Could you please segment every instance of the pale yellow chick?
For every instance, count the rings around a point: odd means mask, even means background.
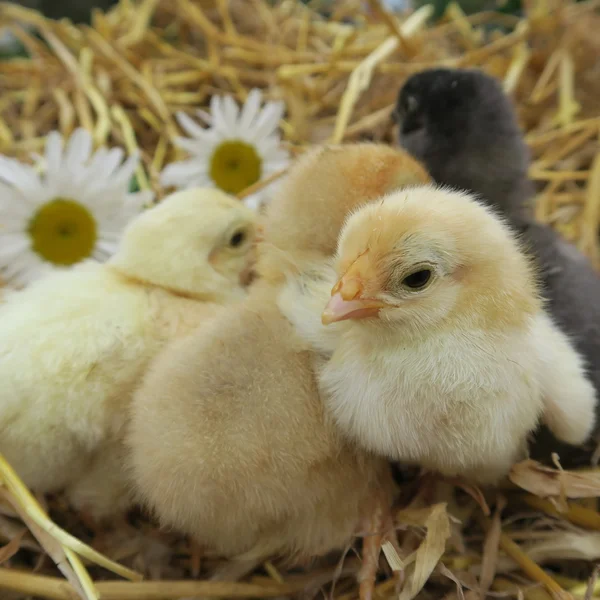
[[[150,361],[167,341],[185,334],[219,311],[221,305],[241,299],[245,294],[243,283],[251,265],[256,225],[254,213],[235,200],[216,190],[196,189],[174,194],[140,215],[128,226],[116,255],[107,264],[87,263],[42,279],[24,290],[8,296],[0,311],[0,450],[30,487],[44,493],[66,488],[68,497],[77,507],[89,510],[94,517],[102,517],[125,508],[130,501],[125,473],[122,435],[132,393]]]
[[[564,334],[555,326],[545,312],[535,284],[535,274],[509,229],[488,209],[467,194],[428,186],[422,186],[391,194],[355,212],[346,223],[340,237],[334,273],[323,267],[319,286],[312,286],[312,297],[293,305],[286,301],[298,283],[290,282],[278,301],[302,337],[330,356],[320,370],[319,381],[325,404],[344,434],[364,447],[392,459],[416,463],[449,476],[463,476],[480,483],[495,483],[526,451],[527,438],[543,416],[555,435],[564,441],[575,444],[585,441],[594,427],[595,392],[584,371],[582,360]],[[316,305],[324,306],[327,286],[335,283],[322,318],[326,327],[319,327]],[[326,332],[335,322],[336,336]]]
[[[264,559],[273,554],[303,560],[347,545],[357,533],[372,506],[391,499],[392,482],[386,462],[357,450],[340,439],[334,425],[324,414],[311,365],[311,354],[276,307],[272,286],[258,280],[243,303],[227,308],[208,324],[190,336],[169,346],[153,364],[135,396],[128,439],[135,483],[141,498],[151,507],[163,524],[192,535],[201,545],[224,556],[239,559]]]
[[[275,303],[281,286],[290,271],[298,278],[310,277],[313,259],[324,261],[333,255],[340,230],[348,211],[403,185],[429,180],[421,167],[404,152],[371,144],[363,144],[314,151],[297,162],[268,208],[257,269],[263,278],[254,284],[243,303],[229,307],[209,324],[186,339],[169,346],[153,364],[134,399],[128,442],[131,449],[132,471],[139,496],[163,524],[193,535],[200,544],[223,555],[240,560],[263,559],[273,554],[292,559],[310,558],[347,546],[358,533],[379,532],[389,524],[372,516],[390,510],[394,487],[387,460],[372,455],[341,438],[332,420],[325,413],[318,391],[313,365],[316,357],[309,344],[301,340]],[[376,567],[378,536],[371,536],[376,551],[365,550],[367,561],[361,597],[368,599]]]

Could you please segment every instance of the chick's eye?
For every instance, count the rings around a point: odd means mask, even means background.
[[[407,276],[402,280],[402,284],[412,289],[420,289],[426,286],[430,280],[432,275],[431,270],[427,269],[422,269],[411,274]]]
[[[404,109],[407,113],[415,112],[418,106],[418,102],[415,96],[410,95],[408,96],[407,96],[405,100]]]
[[[246,235],[244,231],[239,231],[235,233],[234,233],[230,239],[229,244],[232,247],[238,247],[245,241],[246,237]]]

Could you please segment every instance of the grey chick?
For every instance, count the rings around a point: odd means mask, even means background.
[[[482,201],[508,219],[521,236],[537,264],[544,294],[548,301],[548,307],[556,323],[573,341],[577,349],[587,362],[589,378],[600,395],[600,278],[586,257],[551,228],[534,220],[528,205],[534,194],[534,187],[527,175],[530,157],[512,105],[497,80],[480,71],[452,69],[429,69],[411,76],[400,90],[394,116],[400,127],[399,144],[422,162],[436,182],[476,193]],[[548,461],[552,452],[558,452],[563,466],[570,467],[588,464],[600,437],[598,425],[592,439],[582,448],[569,446],[558,442],[544,426],[538,433],[530,449],[533,459]]]
[[[480,71],[470,70],[432,69],[417,73],[408,79],[399,94],[394,117],[400,124],[400,144],[425,165],[433,179],[459,189],[475,191],[487,205],[501,210],[508,217],[517,217],[526,214],[526,201],[533,196],[534,188],[527,175],[530,156],[511,104],[497,80]]]

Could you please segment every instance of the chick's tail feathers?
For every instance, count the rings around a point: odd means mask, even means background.
[[[536,337],[539,342],[538,350],[540,358],[540,381],[544,402],[544,411],[543,420],[550,430],[559,440],[572,445],[580,445],[589,439],[596,424],[596,409],[598,401],[595,389],[586,374],[584,362],[567,337],[551,320],[547,314],[543,313],[537,318],[535,326],[538,330]]]

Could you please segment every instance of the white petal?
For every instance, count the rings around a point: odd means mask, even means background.
[[[5,222],[5,218],[16,215],[23,215],[31,213],[32,204],[24,202],[20,193],[13,187],[1,179],[0,180],[0,225]]]
[[[134,214],[139,214],[144,208],[152,206],[154,202],[155,195],[152,190],[140,190],[140,191],[128,194],[125,201],[124,206],[125,211]]]
[[[178,112],[176,115],[176,119],[184,131],[189,135],[193,137],[197,137],[202,138],[207,130],[199,125],[190,117],[186,113],[182,112]]]
[[[272,135],[257,142],[256,146],[264,160],[268,160],[276,154],[280,147],[280,140],[278,135]]]
[[[30,239],[25,235],[21,233],[19,234],[0,234],[0,261],[4,262],[20,254],[25,251],[29,250],[30,246]]]
[[[231,127],[226,118],[222,108],[222,99],[214,95],[211,99],[211,114],[213,118],[213,130],[225,136],[230,137],[235,136],[236,132],[235,127]]]
[[[98,239],[94,253],[94,257],[100,260],[107,258],[115,254],[118,249],[118,242],[112,241],[103,237]]]
[[[100,148],[95,154],[88,168],[88,176],[91,178],[97,178],[101,180],[110,177],[121,163],[124,156],[124,151],[120,148],[114,148],[109,151],[104,148]]]
[[[111,181],[111,187],[117,186],[120,187],[124,187],[127,191],[129,188],[129,183],[139,163],[139,154],[136,153],[131,155],[113,176],[113,181]]]
[[[10,266],[3,270],[6,278],[11,283],[26,286],[34,281],[43,277],[54,270],[60,270],[54,268],[51,264],[44,261],[33,252],[28,251],[20,255],[12,262]]]
[[[123,148],[112,148],[109,152],[104,162],[103,169],[101,173],[106,176],[112,176],[122,162],[125,154]]]
[[[196,138],[192,139],[186,138],[176,138],[175,142],[177,146],[185,150],[196,157],[200,158],[208,159],[211,152],[206,149],[213,146],[214,142],[203,141]]]
[[[23,234],[27,229],[31,219],[33,211],[24,211],[20,205],[15,211],[14,207],[12,213],[8,211],[2,211],[0,214],[0,235],[7,234]]]
[[[229,125],[232,129],[237,128],[237,124],[239,112],[239,108],[237,104],[231,96],[225,96],[223,100],[223,112],[226,120]]]
[[[62,155],[63,139],[59,132],[54,131],[47,135],[45,152],[46,166],[47,172],[55,172],[59,171],[62,163]]]
[[[262,96],[260,89],[253,88],[250,92],[245,103],[240,117],[239,124],[240,128],[245,131],[250,131],[259,112]]]
[[[67,146],[65,154],[65,163],[78,166],[87,163],[90,157],[92,148],[92,137],[87,130],[78,127],[72,135]]]
[[[189,160],[172,163],[163,170],[160,176],[161,185],[166,187],[170,186],[181,187],[185,186],[190,180],[200,177],[205,177],[208,183],[209,179],[206,169],[206,165],[194,160]]]
[[[213,121],[212,117],[209,112],[199,109],[195,111],[197,115],[206,125],[212,126],[213,122]]]
[[[285,111],[285,107],[284,103],[279,102],[277,103],[271,103],[267,104],[258,117],[253,128],[253,133],[256,139],[264,138],[272,134],[278,127],[281,119]]]
[[[44,189],[37,173],[31,166],[23,164],[16,160],[0,156],[0,178],[12,186],[16,191],[20,192],[21,198],[31,206],[37,206],[40,202],[40,195],[44,193]]]
[[[263,203],[261,194],[257,193],[258,194],[253,194],[243,199],[243,203],[249,208],[258,212]]]

